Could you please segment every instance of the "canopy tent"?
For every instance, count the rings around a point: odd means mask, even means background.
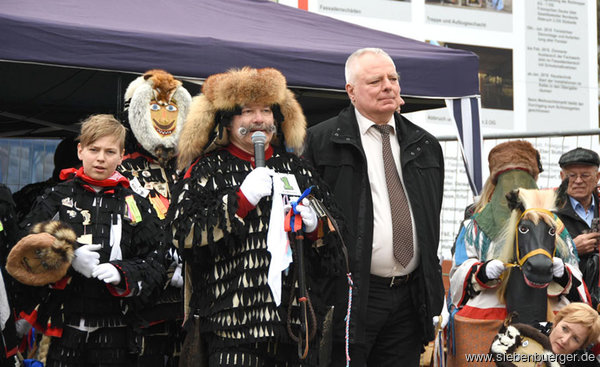
[[[185,80],[201,80],[212,74],[247,65],[255,67],[275,67],[285,75],[289,85],[297,92],[311,124],[334,114],[348,103],[344,93],[344,63],[349,54],[361,47],[381,47],[392,56],[401,75],[402,95],[408,98],[408,110],[428,108],[479,95],[477,56],[469,52],[444,48],[370,29],[267,1],[253,0],[182,0],[171,2],[156,0],[107,0],[100,2],[92,0],[3,0],[0,7],[0,72],[3,82],[0,94],[0,136],[22,135],[56,136],[58,130],[73,129],[72,124],[89,113],[117,113],[122,107],[122,95],[129,81],[148,69],[162,68]],[[190,84],[191,94],[197,94],[200,88]],[[470,114],[472,122],[478,114]],[[478,116],[473,125],[479,126]]]

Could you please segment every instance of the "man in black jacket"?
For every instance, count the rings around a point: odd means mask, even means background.
[[[353,103],[337,116],[309,129],[305,146],[305,157],[312,161],[323,179],[327,182],[344,214],[348,230],[347,243],[354,286],[352,303],[350,333],[350,357],[353,366],[418,366],[422,345],[433,339],[432,316],[441,311],[444,291],[438,255],[439,223],[443,192],[444,165],[441,147],[433,136],[397,113],[404,102],[400,96],[399,77],[392,59],[382,49],[368,48],[355,51],[346,62],[346,90]],[[344,278],[335,287],[338,314],[334,321],[338,327],[342,326],[347,306],[343,295],[348,293]],[[334,333],[333,366],[344,365],[344,339],[339,328]],[[400,201],[407,202],[408,206],[396,209]],[[404,228],[396,219],[407,219]],[[399,185],[393,183],[392,175],[400,179]],[[398,250],[405,239],[409,245]]]
[[[590,293],[594,307],[598,305],[600,298],[600,291],[598,287],[598,241],[600,234],[597,229],[591,227],[595,220],[597,228],[599,202],[596,188],[600,175],[598,170],[600,163],[600,158],[596,152],[583,148],[577,148],[563,154],[559,160],[559,164],[562,169],[560,175],[562,180],[568,179],[567,195],[568,199],[556,213],[564,223],[575,244],[580,260],[579,265],[583,275],[583,279]]]

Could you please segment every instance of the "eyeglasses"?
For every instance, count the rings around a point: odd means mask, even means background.
[[[577,180],[578,177],[582,179],[583,181],[587,181],[591,179],[593,177],[595,177],[595,175],[591,173],[587,172],[579,174],[573,173],[566,173],[566,175],[569,179],[574,181]]]

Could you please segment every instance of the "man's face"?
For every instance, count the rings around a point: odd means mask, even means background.
[[[399,111],[404,102],[400,95],[399,77],[393,63],[388,58],[383,55],[369,53],[365,53],[358,58],[351,67],[354,71],[354,80],[350,82],[346,85],[346,90],[355,107],[364,116],[377,123],[386,123],[397,109]]]
[[[564,168],[560,173],[562,181],[569,176],[569,182],[567,192],[572,198],[580,202],[584,202],[589,199],[595,189],[599,179],[600,179],[600,174],[598,171],[598,167],[586,165],[571,165]]]
[[[250,154],[254,154],[254,146],[252,140],[252,134],[256,131],[261,131],[266,135],[265,149],[269,146],[275,132],[275,123],[273,113],[270,106],[254,104],[242,107],[241,114],[233,116],[231,125],[228,127],[230,142]]]
[[[117,139],[113,136],[104,136],[84,147],[79,142],[78,147],[78,157],[82,162],[84,173],[91,178],[97,180],[103,180],[108,178],[115,172],[116,168],[122,161],[124,151],[120,147]]]

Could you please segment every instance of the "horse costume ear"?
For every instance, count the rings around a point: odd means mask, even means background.
[[[507,204],[508,202],[508,208],[512,211],[516,209],[519,209],[522,213],[525,209],[522,202],[519,198],[519,189],[515,189],[506,194]]]
[[[556,192],[556,196],[555,205],[557,208],[561,208],[566,204],[568,196],[567,193],[569,181],[569,177],[566,177],[561,183],[559,187],[557,188]]]
[[[517,320],[518,318],[518,313],[515,311],[514,311],[507,315],[503,323],[504,326],[507,327],[512,323],[513,323],[513,320]]]

